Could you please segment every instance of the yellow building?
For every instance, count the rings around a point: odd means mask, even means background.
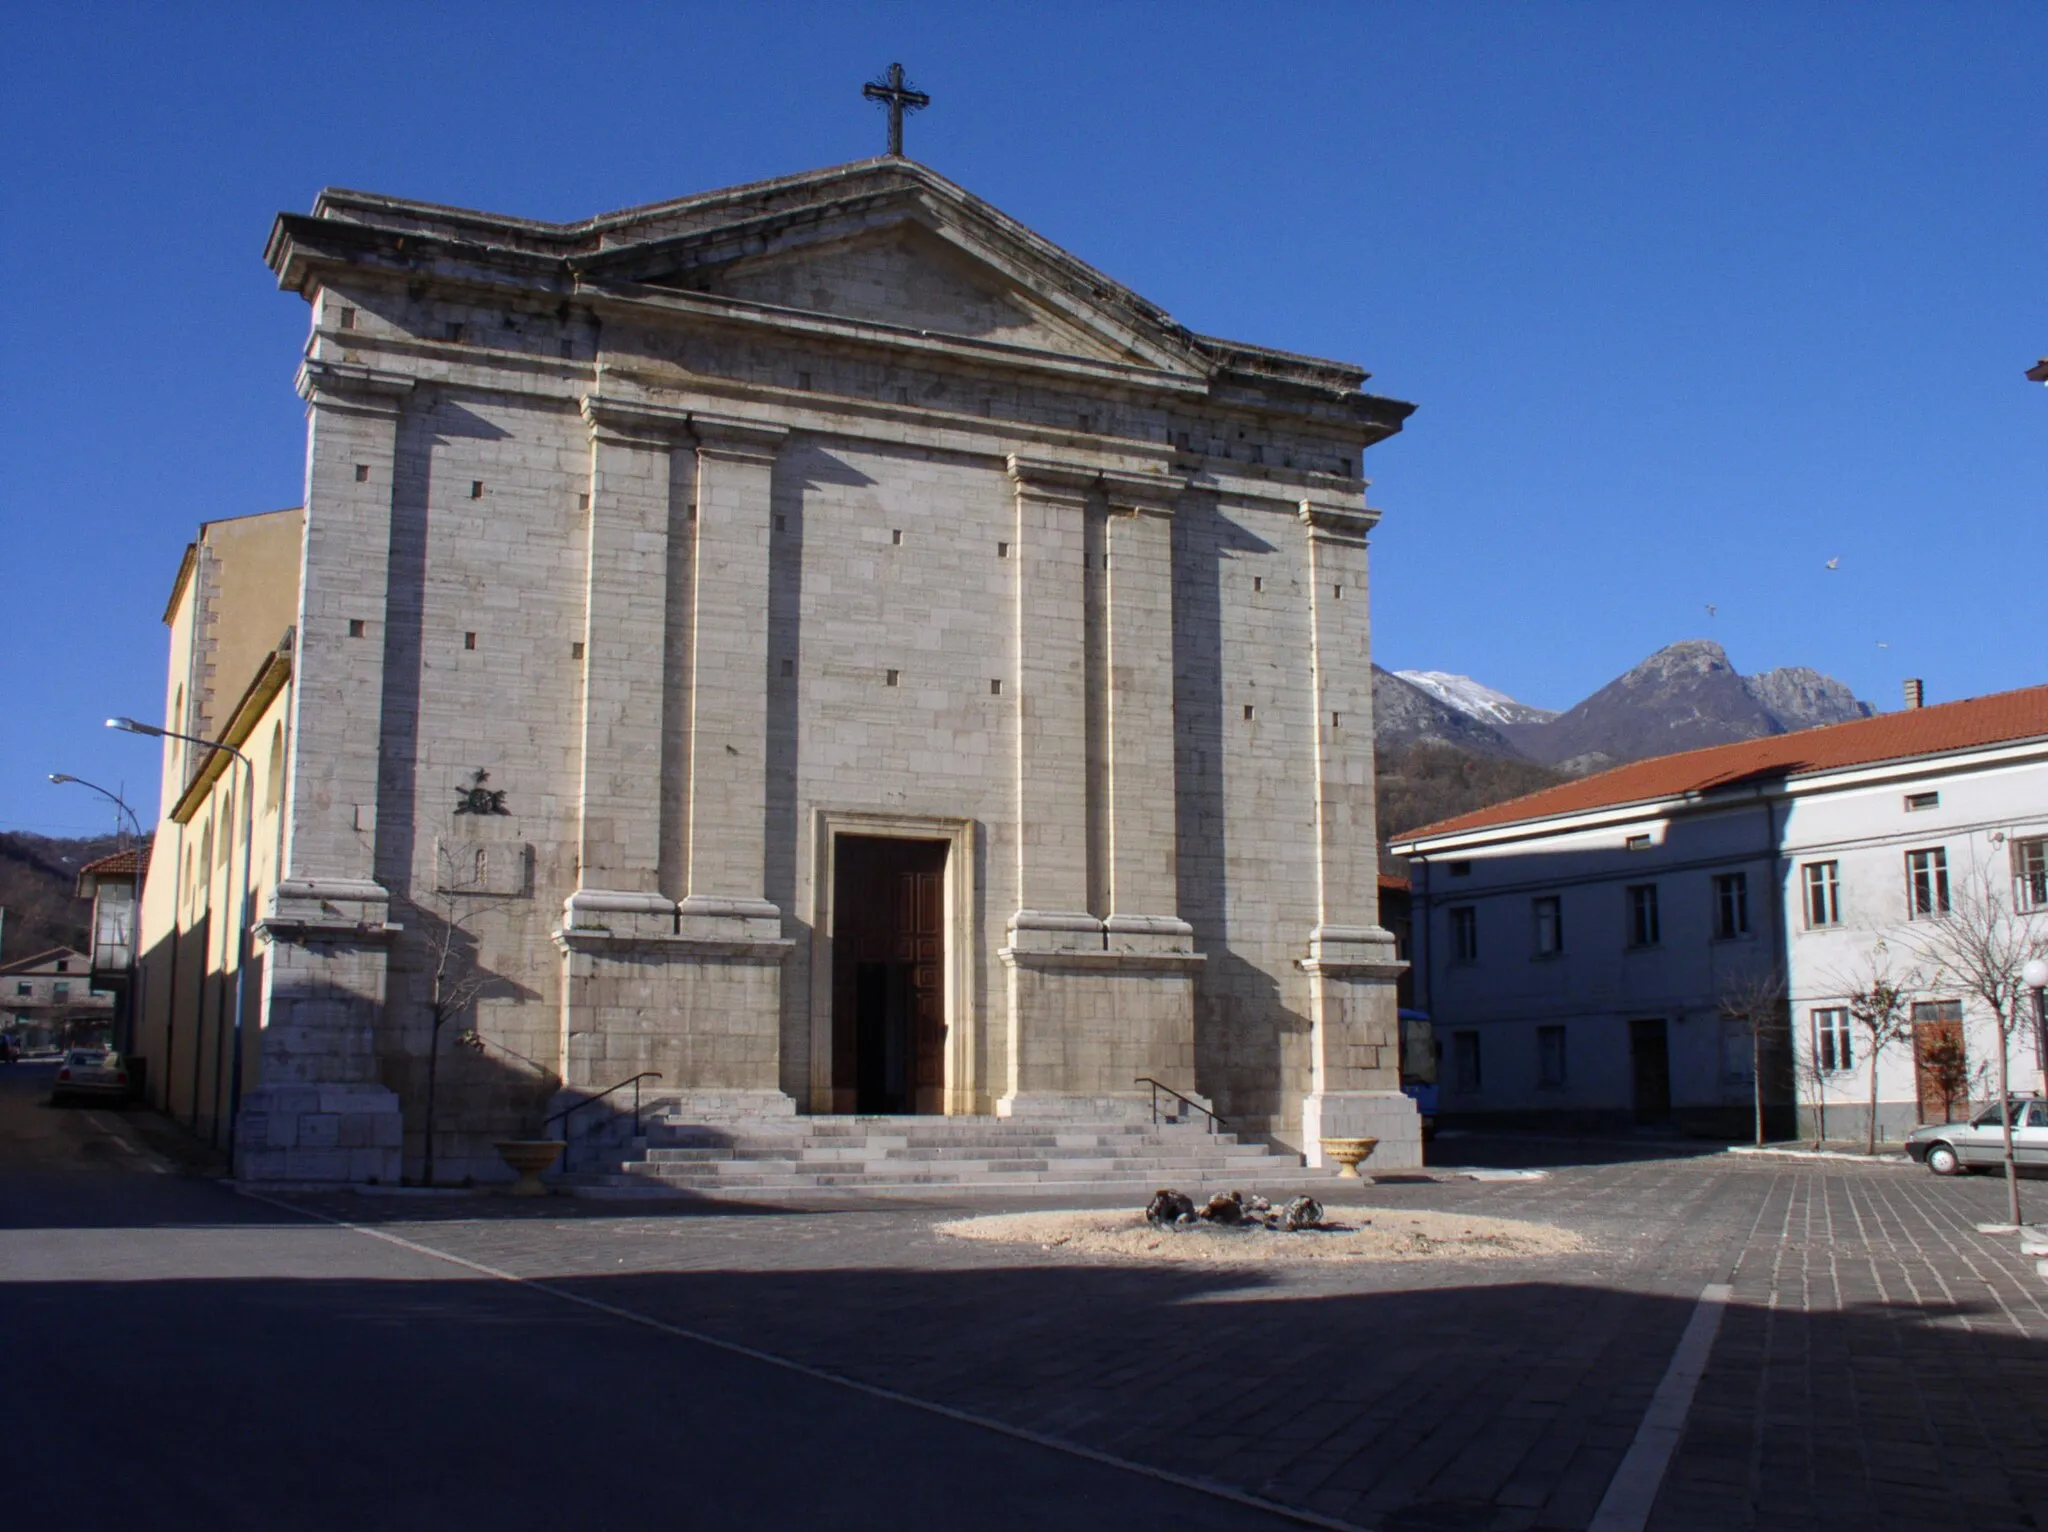
[[[239,952],[248,947],[244,909],[259,910],[264,889],[274,886],[282,842],[293,647],[304,516],[297,508],[204,524],[183,558],[163,617],[170,636],[162,728],[225,743],[248,760],[247,769],[229,752],[166,738],[163,753],[160,816],[144,890],[141,931],[142,999],[134,1052],[147,1059],[147,1094],[152,1103],[223,1148],[230,1140],[233,1101],[257,1083],[261,948],[255,948],[246,982],[238,985]],[[238,986],[242,993],[240,1069],[235,1047]]]

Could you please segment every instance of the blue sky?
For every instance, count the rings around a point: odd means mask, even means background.
[[[0,827],[83,834],[108,825],[98,799],[44,780],[63,770],[154,800],[152,751],[99,720],[162,707],[165,595],[197,522],[298,503],[304,422],[290,381],[307,320],[301,300],[277,292],[260,258],[272,216],[332,184],[559,219],[865,156],[882,148],[883,121],[858,86],[896,58],[935,101],[909,124],[909,152],[1206,332],[1361,362],[1378,389],[1420,405],[1405,434],[1366,458],[1385,520],[1374,544],[1375,657],[1391,667],[1461,670],[1535,704],[1566,707],[1667,641],[1715,637],[1743,671],[1808,663],[1889,708],[1911,674],[1938,700],[2047,681],[2048,392],[2020,375],[2048,346],[2042,231],[2048,227],[2048,7],[2036,4],[1663,4],[461,5],[11,7],[1,24],[0,521],[8,590],[0,630]]]

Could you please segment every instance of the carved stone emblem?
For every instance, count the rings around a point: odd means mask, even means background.
[[[485,786],[489,776],[487,770],[477,769],[468,788],[456,788],[458,802],[454,810],[455,814],[508,816],[510,811],[505,807],[506,790],[490,789]]]

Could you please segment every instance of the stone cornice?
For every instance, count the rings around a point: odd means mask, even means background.
[[[361,365],[308,358],[301,365],[294,383],[298,392],[308,403],[395,415],[415,388],[415,380],[411,376]]]
[[[591,392],[582,396],[579,402],[580,413],[590,428],[594,439],[637,445],[669,446],[689,432],[691,416],[688,410]]]
[[[723,458],[754,461],[772,460],[790,433],[788,426],[758,420],[693,411],[690,417],[690,426],[701,454]]]
[[[1299,503],[1297,517],[1308,529],[1311,540],[1365,546],[1370,532],[1377,523],[1380,514],[1372,508],[1343,508],[1304,500]]]
[[[1170,516],[1186,486],[1186,479],[1176,476],[1133,473],[1107,469],[1100,473],[1099,478],[1111,510]]]

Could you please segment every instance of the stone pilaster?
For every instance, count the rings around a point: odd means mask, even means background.
[[[568,925],[587,924],[582,915],[602,912],[615,934],[672,934],[675,905],[659,889],[662,742],[665,724],[662,657],[671,610],[667,582],[671,525],[672,448],[689,421],[685,412],[618,402],[593,394],[581,402],[590,429],[591,459],[587,544],[578,846],[579,888],[570,901]]]
[[[1096,472],[1013,455],[1008,462],[1015,493],[1015,533],[1011,549],[1015,583],[1016,824],[1018,908],[1010,919],[1010,946],[1020,950],[1102,950],[1102,921],[1087,908],[1088,823],[1085,521]]]
[[[269,948],[263,966],[259,1082],[243,1099],[236,1134],[236,1175],[248,1181],[300,1183],[398,1181],[403,1134],[399,1101],[379,1080],[376,1030],[386,998],[389,894],[373,877],[379,798],[380,726],[364,718],[384,694],[388,568],[399,420],[413,386],[410,378],[357,366],[307,361],[298,379],[309,417],[304,574],[294,653],[289,804],[282,873],[256,926]]]
[[[1172,514],[1177,485],[1144,475],[1116,475],[1103,478],[1108,501],[1107,624],[1110,909],[1104,923],[1109,951],[1141,952],[1192,952],[1192,928],[1179,918],[1176,870],[1177,814],[1174,724]]]
[[[699,414],[692,416],[697,445],[691,703],[687,858],[688,876],[682,911],[686,931],[692,921],[744,922],[742,930],[723,933],[780,936],[780,911],[764,897],[767,802],[768,620],[773,471],[784,428]]]
[[[1367,552],[1372,513],[1303,503],[1299,514],[1306,533],[1311,629],[1311,674],[1315,708],[1317,923],[1309,935],[1308,954],[1301,964],[1309,979],[1311,1004],[1310,1076],[1302,1107],[1302,1147],[1311,1167],[1324,1165],[1321,1138],[1371,1136],[1381,1140],[1368,1167],[1411,1168],[1421,1164],[1420,1117],[1400,1088],[1395,981],[1405,965],[1396,958],[1393,936],[1378,924],[1378,846],[1375,820]]]
[[[779,1090],[780,972],[789,950],[778,909],[764,897],[768,586],[772,473],[782,428],[647,405],[585,401],[594,431],[589,623],[584,885],[569,900],[556,939],[564,960],[564,1101],[651,1069],[662,1076],[646,1090],[696,1120],[789,1114],[795,1104]],[[682,817],[680,902],[661,887],[662,737],[682,721],[665,717],[662,657],[687,654],[687,758],[677,813]],[[685,523],[669,507],[670,451],[695,447],[695,503]],[[691,540],[688,590],[669,591],[670,538],[682,526]],[[670,644],[669,625],[689,624],[688,643]]]
[[[1019,901],[1001,957],[1008,976],[1009,1080],[997,1108],[1004,1115],[1096,1116],[1144,1110],[1140,1075],[1193,1091],[1193,976],[1200,963],[1189,927],[1174,914],[1170,484],[1138,476],[1116,476],[1013,456],[1009,465],[1016,493],[1017,815]],[[1111,510],[1105,631],[1090,632],[1085,561],[1088,502],[1106,490]],[[1109,772],[1091,784],[1087,769],[1088,645],[1107,649]],[[1087,908],[1089,792],[1108,792],[1111,917],[1107,920]]]

